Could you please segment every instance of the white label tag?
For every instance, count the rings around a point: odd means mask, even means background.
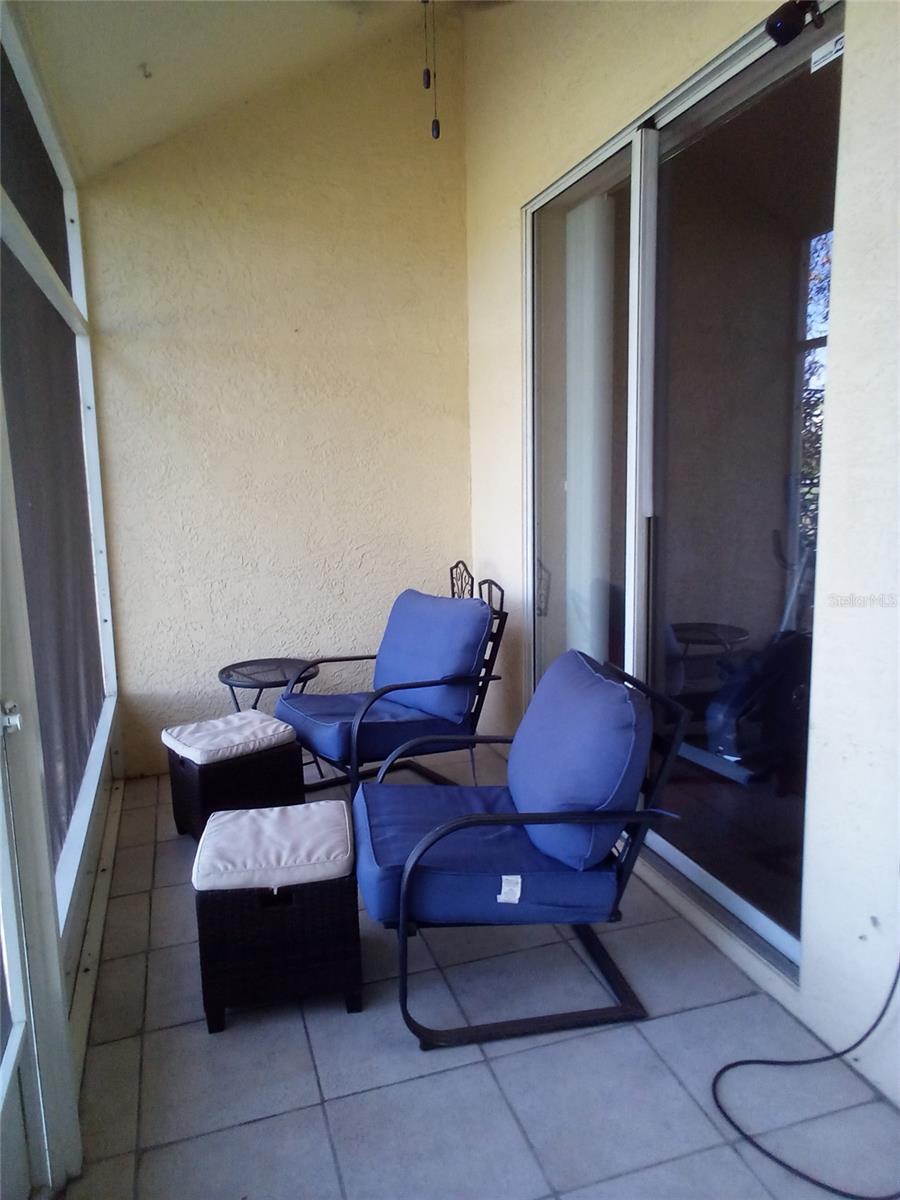
[[[521,875],[505,875],[501,877],[501,890],[497,897],[498,903],[507,903],[516,904],[519,902],[521,894]]]
[[[844,51],[844,34],[842,33],[814,51],[810,60],[810,72],[813,73],[842,55]]]

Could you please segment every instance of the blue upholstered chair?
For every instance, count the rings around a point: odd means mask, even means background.
[[[381,762],[403,742],[418,740],[417,755],[446,751],[446,744],[430,745],[437,736],[474,735],[489,685],[507,614],[484,599],[438,597],[407,589],[394,602],[377,655],[328,657],[311,660],[317,665],[374,660],[374,691],[346,693],[297,693],[294,689],[300,677],[290,683],[276,705],[276,716],[293,727],[303,747],[346,773],[354,792],[364,764]],[[401,764],[431,780],[444,781],[443,777],[414,762]],[[322,785],[311,784],[308,791]]]
[[[648,828],[665,815],[655,808],[681,739],[686,715],[681,706],[613,666],[603,665],[572,649],[551,665],[541,680],[514,738],[474,737],[453,739],[454,744],[511,742],[507,787],[401,786],[382,782],[394,756],[387,758],[376,782],[361,783],[353,799],[358,881],[369,915],[398,931],[401,1011],[424,1049],[643,1018],[646,1011],[592,930],[592,922],[618,922],[620,901]],[[615,1006],[443,1030],[427,1028],[410,1015],[407,1000],[407,935],[420,926],[536,924],[569,923],[616,998]],[[397,748],[396,757],[419,750],[412,741]]]

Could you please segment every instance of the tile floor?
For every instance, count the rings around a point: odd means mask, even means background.
[[[230,1013],[225,1033],[210,1037],[203,1022],[190,869],[195,845],[173,829],[167,777],[129,781],[126,789],[82,1093],[85,1174],[67,1189],[68,1200],[549,1200],[806,1200],[821,1195],[738,1141],[712,1107],[709,1085],[716,1068],[729,1059],[757,1055],[799,1057],[817,1052],[819,1043],[636,878],[630,885],[621,925],[600,932],[652,1014],[645,1023],[423,1053],[401,1022],[396,1001],[394,937],[362,915],[366,1011],[348,1016],[340,999],[323,997],[295,1007]],[[412,943],[412,1006],[431,1023],[479,1022],[506,1015],[604,1003],[604,990],[565,927],[428,931]],[[768,1147],[852,1190],[882,1193],[896,1186],[900,1117],[847,1067],[835,1064],[783,1074],[756,1068],[728,1081],[727,1097]],[[482,782],[499,781],[503,762],[493,755],[481,763]]]

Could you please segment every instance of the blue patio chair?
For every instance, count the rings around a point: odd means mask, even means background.
[[[620,921],[620,902],[648,829],[665,816],[656,806],[680,743],[686,715],[683,707],[609,664],[601,665],[572,649],[552,664],[541,680],[514,738],[476,736],[451,739],[457,745],[511,742],[507,787],[390,785],[382,782],[394,759],[418,750],[415,742],[406,743],[385,761],[377,781],[360,784],[354,799],[358,883],[369,915],[398,931],[400,1004],[404,1021],[426,1049],[645,1018],[645,1009],[593,931],[591,923]],[[422,1025],[408,1009],[407,937],[419,927],[569,923],[615,997],[613,1006],[439,1030]]]
[[[366,763],[380,763],[401,744],[416,738],[418,756],[447,751],[447,746],[429,744],[439,736],[474,735],[490,683],[507,615],[502,608],[502,589],[485,591],[487,599],[438,597],[407,589],[394,602],[377,655],[326,657],[310,660],[315,666],[374,660],[374,691],[327,694],[294,691],[302,675],[292,680],[276,704],[275,715],[292,726],[302,747],[344,772],[354,793]],[[446,778],[415,762],[396,763],[430,780],[444,782]],[[307,785],[307,792],[334,785],[334,778]],[[497,608],[487,600],[499,596]]]

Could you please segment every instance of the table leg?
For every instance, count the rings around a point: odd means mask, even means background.
[[[324,771],[317,756],[311,753],[309,761],[304,759],[303,766],[313,765],[317,772],[320,780],[324,780],[325,776]],[[299,687],[299,693],[305,693],[309,680],[302,681]]]
[[[228,689],[230,693],[234,708],[236,712],[241,712],[240,705],[237,699],[234,688],[230,685],[228,685]]]

